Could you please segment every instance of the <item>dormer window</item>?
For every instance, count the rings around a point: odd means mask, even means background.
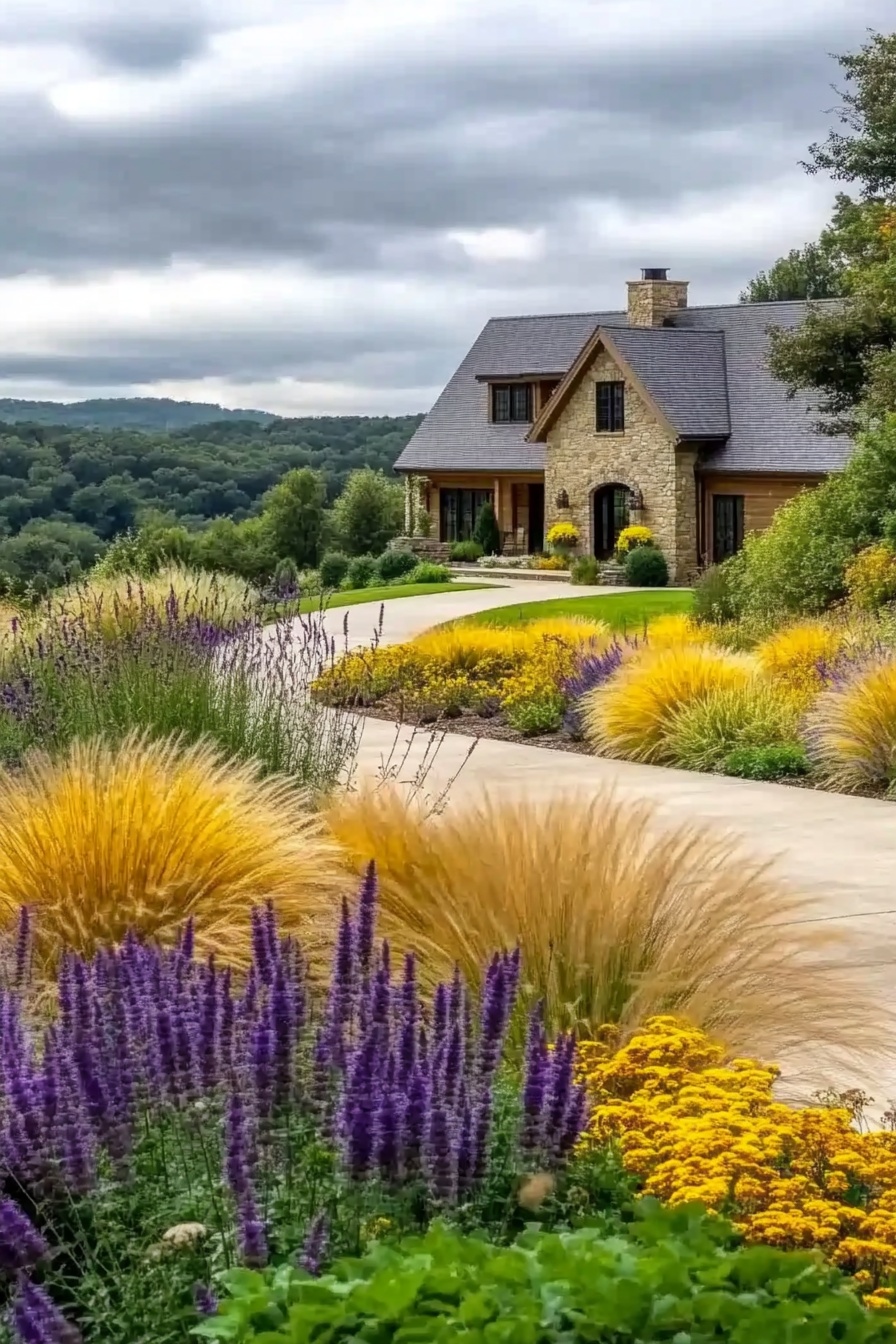
[[[491,391],[492,420],[497,423],[530,423],[532,419],[532,385],[528,383],[512,383],[510,384],[492,384]]]

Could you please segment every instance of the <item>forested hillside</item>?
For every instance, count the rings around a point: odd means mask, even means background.
[[[101,398],[68,403],[0,398],[0,421],[106,429],[134,429],[163,432],[186,429],[216,421],[250,420],[265,424],[278,417],[268,412],[253,410],[230,410],[214,403],[199,403],[162,398]]]
[[[113,537],[158,514],[193,530],[222,515],[239,522],[257,512],[265,492],[293,468],[312,467],[323,475],[328,503],[337,497],[351,472],[365,465],[388,472],[423,416],[402,417],[324,417],[273,420],[266,426],[250,420],[217,422],[163,435],[127,430],[103,431],[63,426],[0,423],[0,573],[31,572],[57,561],[63,568],[90,566]]]

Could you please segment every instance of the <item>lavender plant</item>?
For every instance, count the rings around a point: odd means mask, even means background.
[[[357,745],[358,724],[348,710],[327,710],[309,694],[311,684],[335,658],[334,640],[326,632],[322,609],[300,617],[279,616],[271,625],[264,625],[262,610],[240,620],[228,619],[212,598],[171,593],[161,610],[136,583],[122,602],[114,598],[106,612],[96,613],[86,596],[67,612],[49,611],[35,635],[17,631],[0,669],[0,755],[13,762],[33,745],[56,751],[74,739],[102,734],[114,741],[141,727],[159,736],[177,733],[192,741],[208,735],[236,758],[257,758],[266,770],[284,772],[313,789],[327,789],[352,765]]]
[[[603,684],[621,667],[626,653],[638,646],[638,640],[625,638],[623,644],[616,639],[601,653],[587,653],[580,659],[573,676],[565,680],[560,688],[567,699],[567,707],[562,726],[568,734],[577,740],[583,738],[583,728],[578,704],[585,694]]]
[[[68,955],[59,974],[57,1015],[45,1026],[32,1019],[27,986],[31,921],[24,911],[16,945],[7,951],[6,987],[0,993],[0,1151],[5,1179],[0,1209],[0,1278],[9,1289],[8,1337],[29,1344],[82,1338],[116,1344],[143,1338],[156,1344],[185,1339],[196,1310],[212,1310],[216,1275],[224,1269],[292,1260],[316,1274],[329,1253],[357,1253],[370,1226],[401,1233],[424,1228],[436,1212],[462,1225],[506,1226],[519,1172],[560,1168],[574,1146],[585,1119],[585,1091],[574,1083],[574,1041],[563,1036],[549,1049],[536,1008],[522,1081],[509,1075],[501,1062],[520,977],[519,952],[493,956],[477,1008],[459,972],[425,1004],[418,993],[416,956],[408,954],[396,972],[388,944],[375,945],[376,881],[372,864],[354,909],[344,902],[329,984],[316,990],[295,940],[280,936],[271,906],[253,911],[253,962],[244,983],[236,986],[228,970],[195,959],[190,925],[174,950],[143,945],[133,935],[88,962]]]

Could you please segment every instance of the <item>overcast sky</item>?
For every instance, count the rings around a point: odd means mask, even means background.
[[[691,303],[733,302],[750,275],[817,234],[829,211],[835,188],[798,167],[809,142],[827,133],[838,70],[828,53],[857,49],[869,28],[892,29],[892,0],[333,0],[0,0],[0,395],[73,399],[97,395],[165,395],[296,414],[409,412],[427,409],[489,315],[622,306],[625,281],[652,264],[691,281]]]

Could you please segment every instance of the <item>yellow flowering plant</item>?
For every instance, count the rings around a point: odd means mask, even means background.
[[[860,610],[875,611],[885,604],[896,600],[896,549],[887,542],[881,542],[865,548],[857,554],[846,570],[846,583],[850,601]]]
[[[584,1150],[612,1143],[618,1147],[626,1171],[637,1178],[642,1192],[672,1205],[697,1202],[731,1219],[749,1240],[785,1248],[819,1248],[839,1267],[856,1278],[870,1306],[892,1307],[893,1294],[887,1282],[896,1274],[896,1134],[892,1129],[870,1130],[862,1125],[867,1097],[850,1092],[809,1107],[792,1107],[774,1098],[778,1068],[749,1059],[732,1059],[702,1031],[672,1017],[656,1017],[624,1042],[616,1028],[605,1028],[579,1049],[581,1079],[588,1086],[592,1107]]]
[[[620,531],[616,541],[616,550],[619,555],[627,555],[630,550],[640,546],[646,546],[655,544],[654,534],[650,528],[641,524],[631,524]]]
[[[549,546],[570,549],[579,544],[580,534],[578,529],[571,521],[559,521],[551,526],[548,530],[546,539]]]

